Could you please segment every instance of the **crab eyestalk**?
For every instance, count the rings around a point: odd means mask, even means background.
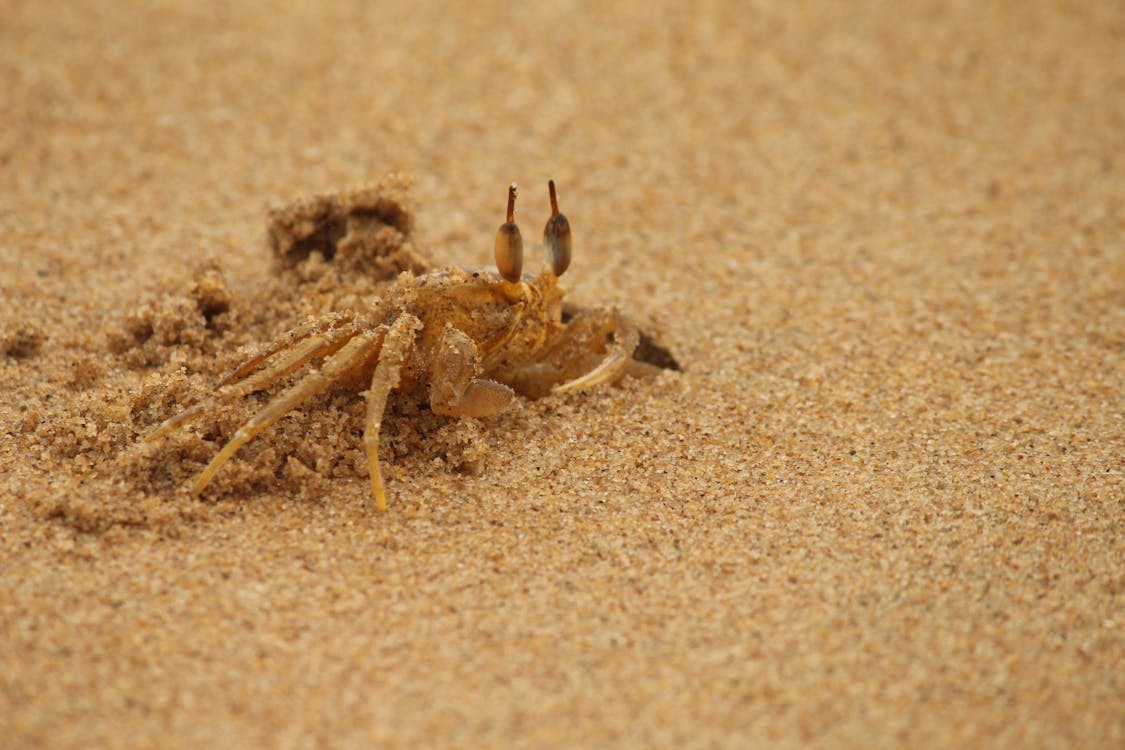
[[[511,283],[517,283],[522,279],[523,256],[523,245],[520,231],[514,220],[514,212],[515,200],[518,190],[517,184],[509,185],[506,221],[498,230],[495,242],[495,259],[498,271],[505,280]]]
[[[569,266],[571,258],[571,235],[570,226],[566,216],[559,213],[555,185],[553,180],[549,180],[548,186],[551,209],[551,216],[544,229],[544,242],[548,266],[556,277],[561,276]]]

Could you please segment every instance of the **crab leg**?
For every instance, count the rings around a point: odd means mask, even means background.
[[[145,443],[154,440],[185,424],[216,405],[233,400],[265,388],[316,357],[329,355],[337,351],[349,340],[357,335],[359,327],[356,323],[348,325],[301,339],[296,339],[299,343],[268,367],[250,376],[224,386],[220,384],[215,395],[166,420],[143,439]],[[282,346],[275,344],[270,347],[270,354],[282,350]],[[237,369],[235,374],[248,368],[248,363]],[[294,340],[287,336],[283,339],[288,342]],[[269,355],[263,353],[256,360]],[[234,373],[226,379],[230,380]]]
[[[378,350],[386,330],[381,326],[379,329],[367,330],[352,338],[335,353],[328,357],[320,368],[309,373],[272,400],[265,407],[238,429],[231,439],[195,479],[192,485],[193,493],[199,494],[222,466],[241,447],[300,404],[325,391],[349,372],[363,365]]]
[[[553,390],[562,393],[574,391],[614,381],[624,373],[629,366],[633,352],[639,341],[639,333],[633,324],[614,310],[609,321],[613,339],[608,345],[606,355],[596,367],[586,373],[565,383],[555,386]]]
[[[364,432],[364,445],[369,467],[370,478],[377,509],[383,512],[387,507],[383,482],[379,463],[378,451],[381,423],[389,392],[398,386],[403,365],[413,351],[415,332],[422,328],[422,322],[412,314],[404,313],[397,318],[385,335],[367,395],[367,409]]]
[[[353,319],[353,315],[349,313],[339,313],[327,318],[319,318],[311,317],[304,323],[287,332],[249,360],[245,362],[225,377],[217,384],[217,388],[238,382],[251,373],[261,368],[264,362],[278,352],[292,346],[298,342],[344,323],[350,323]]]

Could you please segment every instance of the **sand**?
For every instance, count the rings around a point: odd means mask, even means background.
[[[1121,3],[758,3],[484,4],[470,12],[435,3],[227,3],[222,10],[174,0],[153,5],[5,3],[0,12],[0,741],[6,747],[871,747],[1125,747],[1125,60]],[[161,420],[205,397],[223,374],[305,316],[363,305],[400,266],[488,265],[509,181],[522,185],[517,215],[531,241],[547,216],[546,179],[555,179],[575,236],[568,298],[581,307],[617,306],[683,367],[584,393],[546,396],[481,422],[440,419],[415,399],[397,398],[388,412],[381,445],[391,509],[374,512],[361,445],[363,398],[344,387],[312,400],[241,451],[198,500],[183,488],[268,393],[247,397],[152,445],[138,441]],[[400,211],[335,255],[270,249],[271,210],[358,188],[392,191]]]

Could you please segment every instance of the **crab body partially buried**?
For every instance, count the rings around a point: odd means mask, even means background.
[[[509,188],[507,218],[496,237],[496,270],[447,268],[416,276],[404,272],[366,312],[312,317],[275,341],[220,382],[212,396],[162,423],[147,439],[159,438],[216,406],[268,388],[289,374],[307,367],[307,372],[242,425],[193,482],[193,491],[199,493],[237,450],[291,410],[338,383],[366,389],[367,407],[363,439],[376,506],[381,510],[387,507],[378,456],[379,432],[390,390],[412,393],[427,400],[435,413],[452,417],[489,417],[507,408],[518,394],[533,398],[552,392],[567,392],[615,381],[631,368],[652,369],[631,359],[640,337],[635,325],[615,310],[585,310],[573,312],[564,323],[563,292],[557,281],[570,262],[570,230],[568,220],[558,211],[554,183],[549,183],[552,214],[543,233],[547,261],[539,275],[523,274],[522,238],[514,221],[515,184]]]

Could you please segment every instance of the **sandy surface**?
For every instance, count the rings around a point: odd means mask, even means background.
[[[438,3],[234,4],[221,12],[186,3],[15,3],[0,7],[0,742],[7,747],[165,746],[410,747],[1028,746],[1125,747],[1125,71],[1123,6],[1118,3],[889,3],[646,3],[495,4],[466,15]],[[372,511],[361,447],[362,397],[343,389],[314,400],[239,453],[198,502],[182,488],[266,395],[250,397],[153,446],[137,443],[160,420],[202,398],[221,374],[307,314],[361,304],[377,283],[336,258],[278,264],[267,244],[267,210],[318,193],[378,182],[394,171],[414,180],[402,203],[412,223],[383,238],[432,264],[489,264],[508,182],[520,182],[525,235],[534,237],[547,214],[545,181],[553,176],[575,233],[574,263],[564,280],[580,306],[617,305],[678,358],[684,372],[531,402],[481,424],[442,420],[408,398],[393,403],[382,438],[391,511]]]

